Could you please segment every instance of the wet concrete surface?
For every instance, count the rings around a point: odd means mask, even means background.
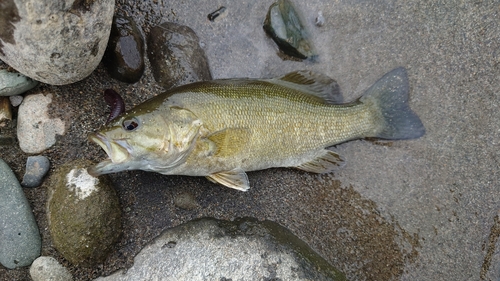
[[[309,69],[321,72],[337,80],[347,101],[355,99],[385,73],[399,66],[407,67],[411,89],[410,106],[421,118],[427,130],[426,135],[418,140],[386,142],[354,141],[339,145],[335,149],[349,161],[343,170],[329,175],[315,175],[289,169],[273,169],[249,173],[251,191],[243,193],[210,183],[205,179],[140,172],[125,172],[112,175],[124,212],[124,233],[114,252],[103,264],[92,268],[76,268],[62,258],[52,246],[45,216],[46,186],[24,190],[33,207],[43,240],[42,254],[55,257],[70,269],[76,280],[88,280],[131,265],[135,254],[164,229],[196,218],[209,216],[224,220],[247,216],[276,221],[288,228],[353,280],[496,280],[500,279],[499,228],[498,213],[500,209],[500,153],[498,149],[500,136],[500,28],[499,23],[500,3],[496,1],[466,1],[459,4],[428,1],[333,1],[315,0],[294,4],[303,14],[319,56],[317,63],[281,60],[273,41],[262,31],[262,23],[271,1],[127,1],[117,1],[117,7],[125,9],[141,26],[146,34],[152,26],[165,21],[173,21],[191,27],[200,38],[208,58],[214,78],[249,77],[274,77],[297,69]],[[75,158],[84,158],[97,161],[105,157],[100,148],[86,140],[86,135],[100,127],[107,117],[106,105],[102,97],[102,90],[111,87],[123,95],[128,108],[161,92],[153,79],[148,65],[140,82],[130,85],[111,79],[101,65],[87,80],[66,86],[42,86],[30,92],[45,92],[54,94],[51,114],[68,120],[68,133],[60,138],[54,147],[45,152],[54,167]],[[1,147],[1,155],[21,180],[27,155],[15,147]],[[191,210],[180,209],[174,205],[174,198],[185,191],[191,193],[201,207]],[[29,280],[27,269],[11,271],[0,268],[0,280]],[[222,6],[227,8],[225,17],[212,23],[206,16]],[[326,19],[322,28],[313,25],[320,10]]]

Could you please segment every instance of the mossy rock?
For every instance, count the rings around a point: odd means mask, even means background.
[[[48,210],[48,216],[49,228],[55,248],[71,263],[87,266],[102,262],[110,252],[113,246],[118,240],[121,234],[121,210],[118,197],[107,176],[93,177],[88,174],[86,168],[92,165],[91,161],[77,160],[59,167],[52,176],[49,189]]]

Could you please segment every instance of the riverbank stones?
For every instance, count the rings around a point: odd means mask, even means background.
[[[109,253],[121,234],[121,210],[116,192],[112,187],[109,178],[105,175],[98,178],[87,174],[87,168],[93,164],[86,160],[77,160],[60,166],[52,175],[49,188],[48,215],[49,230],[55,247],[67,260],[74,264],[89,266],[102,262]]]
[[[61,85],[73,83],[81,80],[88,76],[99,64],[106,48],[109,36],[114,9],[115,1],[100,0],[88,1],[17,0],[2,1],[0,13],[0,59],[21,73],[35,80],[54,85]]]
[[[30,265],[40,254],[41,248],[41,239],[38,227],[33,214],[29,203],[16,177],[8,165],[0,158],[0,263],[7,268],[12,269]]]
[[[57,118],[51,119],[48,115],[48,107],[52,100],[52,95],[36,94],[25,97],[19,108],[17,124],[17,135],[20,147],[25,153],[39,153],[55,144],[56,140],[56,135],[63,135],[65,132],[65,125],[63,121]]]
[[[232,221],[226,221],[206,218],[189,222],[171,229],[167,229],[143,249],[134,259],[134,265],[126,271],[121,270],[107,277],[95,279],[98,281],[143,280],[187,281],[192,280],[285,280],[296,281],[300,280],[333,281],[346,280],[344,275],[332,266],[288,230],[276,223],[269,221],[260,222],[251,218],[243,218]]]
[[[25,187],[36,187],[42,184],[43,178],[49,170],[50,166],[49,159],[45,156],[40,155],[36,156],[32,156],[28,157],[26,165],[26,171],[24,175],[22,180],[21,185]]]
[[[199,81],[213,80],[205,53],[199,44],[199,38],[191,28],[173,23],[168,22],[152,28],[147,40],[148,48],[148,58],[151,64],[153,75],[158,84],[167,89],[177,86]]]
[[[35,281],[71,281],[73,280],[72,276],[67,269],[60,264],[57,260],[52,257],[45,256],[41,256],[34,261],[29,270],[31,278]]]
[[[4,69],[0,70],[0,96],[12,96],[21,94],[33,88],[38,85],[38,81],[36,81],[19,73],[10,72]]]
[[[114,16],[108,45],[104,56],[103,61],[111,77],[112,77],[123,82],[132,83],[139,81],[144,71],[144,39],[141,32],[132,18],[127,16],[123,11],[118,11]]]

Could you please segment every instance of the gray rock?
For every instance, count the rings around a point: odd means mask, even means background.
[[[107,45],[114,8],[114,1],[99,0],[93,1],[77,1],[25,0],[7,0],[2,2],[2,11],[0,25],[0,59],[25,75],[48,84],[62,85],[72,83],[84,79],[96,68],[100,61]]]
[[[72,276],[67,269],[60,264],[57,260],[52,257],[45,256],[41,256],[34,261],[29,270],[31,278],[35,281],[69,281],[73,280]]]
[[[23,96],[19,95],[12,95],[14,96],[9,96],[9,100],[10,100],[12,106],[15,107],[19,106],[21,104],[23,100]]]
[[[152,28],[147,40],[148,48],[148,58],[151,64],[153,75],[156,81],[162,86],[167,89],[177,86],[194,82],[212,80],[207,58],[204,51],[199,44],[199,38],[191,28],[173,23],[168,22]]]
[[[38,155],[40,156],[32,156],[28,157],[26,165],[26,171],[21,182],[22,186],[27,187],[36,187],[41,185],[43,178],[49,170],[50,166],[49,159],[45,156]]]
[[[0,263],[4,266],[10,269],[27,266],[31,264],[40,254],[41,248],[41,239],[37,225],[28,201],[16,177],[8,165],[0,158]]]
[[[193,221],[165,231],[146,247],[135,257],[133,266],[126,271],[121,270],[107,277],[95,279],[101,281],[130,280],[174,280],[178,281],[189,280],[345,280],[344,275],[330,265],[321,257],[285,228],[276,223],[269,221],[260,222],[249,217],[232,222],[213,219],[204,219]]]
[[[120,10],[114,15],[109,41],[103,60],[111,76],[118,80],[129,83],[134,83],[139,81],[144,71],[144,39],[141,32],[132,18],[127,16],[124,12]]]
[[[48,115],[48,106],[52,100],[52,95],[35,94],[25,97],[23,102],[20,106],[18,112],[17,135],[20,147],[25,153],[39,153],[55,144],[56,139],[55,138],[56,134],[63,135],[65,132],[65,125],[63,121],[59,119],[51,119]]]
[[[49,188],[48,211],[48,218],[49,230],[55,247],[70,263],[88,266],[101,262],[105,259],[121,234],[121,210],[116,192],[112,187],[109,179],[106,175],[98,178],[89,175],[86,168],[94,163],[87,161],[79,160],[62,165],[54,173]]]
[[[9,96],[18,95],[23,93],[33,88],[38,85],[38,81],[36,81],[19,73],[14,73],[8,71],[4,69],[0,71],[0,96]]]

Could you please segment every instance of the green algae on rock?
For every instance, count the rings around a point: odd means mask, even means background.
[[[301,59],[314,59],[316,55],[314,48],[309,40],[309,36],[297,12],[290,1],[286,0],[279,0],[270,6],[263,27],[266,32],[275,42],[284,54]]]
[[[96,178],[89,175],[85,169],[93,163],[86,160],[75,160],[58,168],[52,176],[52,181],[49,188],[48,211],[48,218],[49,228],[55,248],[71,263],[89,266],[103,261],[111,251],[112,247],[118,240],[121,234],[121,210],[116,192],[112,187],[110,180],[106,177]]]

